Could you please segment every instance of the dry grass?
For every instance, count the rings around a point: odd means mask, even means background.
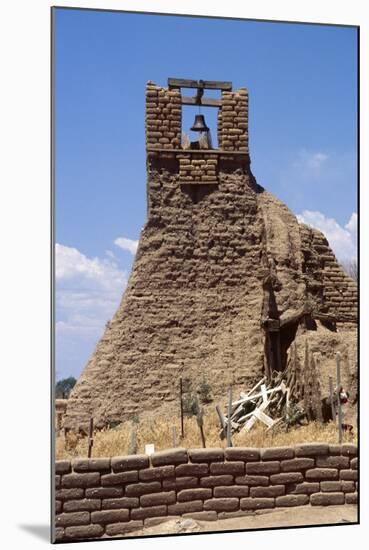
[[[185,419],[185,436],[183,440],[179,440],[180,430],[180,424],[179,419],[164,420],[160,419],[142,419],[137,423],[127,422],[111,429],[106,429],[95,433],[92,457],[110,457],[128,454],[132,452],[131,445],[132,430],[136,431],[138,453],[143,453],[145,444],[153,443],[156,451],[173,447],[172,427],[176,426],[177,446],[188,448],[201,447],[201,439],[198,426],[194,417]],[[275,428],[274,432],[267,432],[265,426],[259,423],[248,433],[242,431],[232,437],[233,446],[262,447],[292,445],[305,442],[315,442],[338,443],[337,429],[333,423],[323,424],[312,422],[307,425],[291,429],[287,432],[282,428]],[[87,438],[79,438],[71,434],[66,442],[63,437],[58,437],[56,441],[56,459],[87,456]],[[226,442],[219,439],[219,423],[214,411],[208,409],[208,413],[204,418],[204,428],[207,447],[225,447]],[[344,433],[344,442],[356,443],[356,436]]]

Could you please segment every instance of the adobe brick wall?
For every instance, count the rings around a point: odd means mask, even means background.
[[[110,458],[62,460],[56,462],[55,539],[60,541],[119,536],[166,519],[180,516],[206,520],[214,520],[249,514],[256,510],[307,505],[322,505],[353,504],[357,502],[357,447],[351,444],[331,445],[321,443],[261,449],[236,447],[223,449],[174,449],[158,452],[150,456],[138,455]]]

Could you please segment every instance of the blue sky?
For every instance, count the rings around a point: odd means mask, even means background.
[[[245,86],[249,89],[249,129],[252,170],[259,183],[287,204],[300,219],[323,230],[339,258],[343,260],[354,257],[356,252],[357,172],[357,37],[355,28],[290,24],[58,9],[55,14],[56,190],[56,378],[72,375],[79,376],[106,324],[117,308],[130,271],[138,238],[146,216],[146,178],[144,136],[144,103],[145,85],[148,79],[165,86],[169,77],[232,81],[234,88]],[[187,108],[183,123],[185,131],[190,126],[194,114]],[[214,129],[214,118],[206,111],[206,120]]]

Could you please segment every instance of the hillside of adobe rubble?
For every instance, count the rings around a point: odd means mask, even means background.
[[[251,386],[263,376],[290,368],[305,387],[305,396],[321,400],[327,396],[329,375],[335,376],[335,353],[342,352],[342,380],[355,404],[357,358],[356,354],[357,284],[343,272],[322,233],[299,223],[288,207],[257,184],[250,168],[247,122],[248,97],[246,89],[231,91],[231,83],[219,83],[222,95],[218,103],[218,150],[184,150],[180,148],[181,104],[189,100],[181,96],[177,80],[171,79],[171,85],[166,89],[148,82],[146,95],[147,189],[148,212],[130,277],[117,312],[108,324],[69,399],[64,425],[68,429],[86,428],[91,415],[97,427],[129,419],[145,411],[178,409],[178,377],[190,378],[195,385],[205,379],[211,387],[215,399],[223,401],[230,383],[236,392]]]

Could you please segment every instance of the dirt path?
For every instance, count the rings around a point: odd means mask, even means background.
[[[202,521],[182,518],[178,519],[173,519],[155,526],[145,528],[139,531],[132,532],[127,536],[147,536],[165,534],[224,531],[230,530],[253,529],[280,527],[335,524],[346,523],[357,523],[357,505],[342,505],[340,506],[307,506],[295,507],[291,515],[291,508],[282,508],[262,513],[258,512],[253,515],[231,518],[215,521]]]

